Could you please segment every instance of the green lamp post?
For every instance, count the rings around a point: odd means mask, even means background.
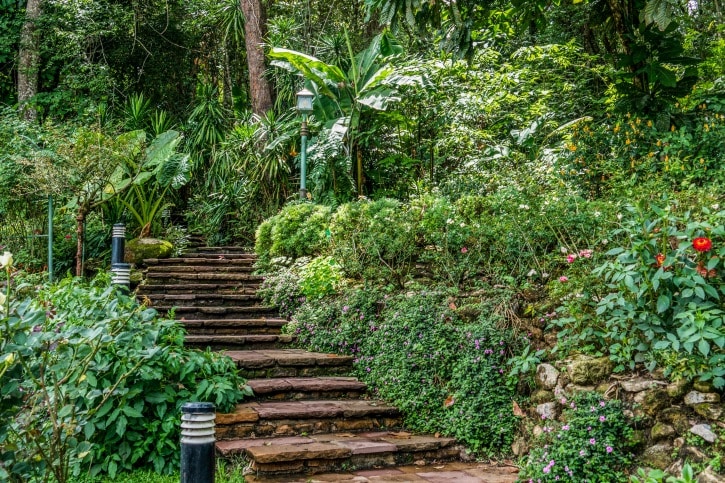
[[[304,200],[307,199],[306,178],[306,145],[308,133],[307,118],[313,111],[312,105],[314,96],[314,93],[304,87],[301,91],[297,92],[297,108],[302,116],[302,121],[300,133],[301,135],[301,158],[300,199]]]

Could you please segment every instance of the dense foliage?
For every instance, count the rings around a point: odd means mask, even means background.
[[[16,290],[39,290],[35,296],[24,300],[11,293],[4,303],[0,344],[0,415],[0,477],[18,482],[45,478],[50,474],[59,482],[73,481],[81,472],[115,474],[140,466],[153,466],[158,473],[174,472],[178,466],[180,405],[190,400],[214,402],[221,411],[228,410],[244,395],[243,383],[230,359],[208,352],[199,352],[183,348],[183,330],[174,321],[158,319],[154,310],[147,309],[101,277],[88,284],[70,278],[50,287],[30,287],[20,283]]]

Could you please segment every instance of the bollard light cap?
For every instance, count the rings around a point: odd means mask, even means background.
[[[184,403],[181,409],[183,413],[189,414],[196,413],[215,413],[215,407],[213,403],[203,402],[187,402],[189,403]]]

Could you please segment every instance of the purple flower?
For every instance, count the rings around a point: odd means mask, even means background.
[[[614,450],[613,449],[611,446],[607,446],[606,448],[606,452],[609,453],[610,453]]]
[[[349,309],[349,306],[345,305],[347,306],[343,306],[342,311],[343,313],[347,313]]]
[[[602,422],[606,421],[606,417],[602,415],[602,416],[599,417],[599,421]]]
[[[596,442],[595,438],[591,438],[589,441],[589,442],[591,445],[595,445],[596,443]]]
[[[567,431],[571,428],[570,427],[569,425],[564,425],[562,428],[562,430]]]
[[[585,457],[586,452],[584,450],[580,450],[579,455],[583,457],[584,455]]]

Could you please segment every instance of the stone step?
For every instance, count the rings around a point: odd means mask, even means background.
[[[283,350],[256,350],[228,351],[224,352],[235,361],[242,375],[248,379],[267,378],[310,377],[327,376],[344,376],[349,374],[352,369],[353,357],[330,354],[311,352],[299,349],[285,349]]]
[[[217,351],[239,349],[246,348],[252,350],[281,349],[295,341],[296,337],[291,335],[273,334],[246,334],[206,335],[186,335],[184,338],[184,344],[189,347],[206,348]]]
[[[224,272],[173,272],[149,270],[146,276],[146,284],[173,284],[198,283],[214,283],[249,282],[260,283],[264,280],[263,276],[246,273]]]
[[[193,259],[209,260],[220,259],[220,257],[230,260],[234,259],[247,260],[256,260],[257,256],[252,253],[221,253],[205,252],[199,253],[191,251],[186,251],[179,257],[174,257],[177,259],[182,259],[186,260]],[[152,260],[156,260],[155,264],[159,263],[160,260],[168,260],[166,259],[146,259],[143,261]],[[173,258],[168,259],[172,260]]]
[[[303,378],[275,378],[253,379],[247,380],[247,385],[251,387],[254,392],[254,396],[259,400],[293,400],[357,398],[364,396],[367,390],[366,384],[353,377],[305,377]]]
[[[252,247],[229,246],[209,246],[205,247],[196,247],[190,250],[184,254],[193,253],[200,253],[223,254],[230,254],[235,253],[248,255],[252,256],[256,256]]]
[[[151,306],[178,305],[183,306],[206,307],[239,306],[255,305],[262,300],[258,295],[232,294],[224,294],[208,293],[206,294],[149,294],[145,295]]]
[[[436,437],[428,435],[415,435],[405,432],[378,431],[359,433],[313,434],[272,438],[252,438],[228,441],[218,441],[216,445],[218,454],[226,458],[245,456],[251,461],[253,470],[260,476],[282,474],[311,474],[332,471],[342,468],[353,470],[394,466],[414,461],[427,463],[447,461],[459,458],[462,449],[453,438]]]
[[[149,267],[148,276],[158,277],[160,274],[171,273],[250,273],[254,271],[254,268],[248,265],[213,265],[204,263],[206,264],[190,265],[157,265],[150,268]]]
[[[402,418],[398,409],[381,401],[361,400],[315,400],[311,401],[270,401],[243,403],[237,405],[234,412],[226,414],[217,414],[216,423],[216,438],[222,440],[279,436],[292,436],[351,431],[368,431],[399,428],[402,423]]]
[[[245,282],[243,283],[195,283],[173,284],[145,284],[138,286],[137,295],[145,295],[159,293],[163,293],[172,295],[183,294],[206,294],[204,293],[255,295],[261,283]]]
[[[184,320],[219,319],[263,318],[276,313],[276,308],[268,306],[209,306],[205,307],[187,306],[178,306],[167,304],[161,304],[151,306],[161,313],[165,313],[173,309],[177,319]]]
[[[216,255],[198,256],[202,254],[194,254],[195,256],[190,256],[184,255],[183,257],[160,259],[153,258],[151,259],[143,259],[146,266],[159,268],[171,265],[200,266],[200,265],[215,266],[251,266],[257,261],[256,257],[246,257],[238,254],[230,255]]]
[[[195,335],[209,335],[214,334],[218,335],[269,334],[280,334],[282,327],[288,322],[284,319],[274,318],[250,318],[246,319],[210,319],[188,320],[179,321],[185,328],[188,334]]]

